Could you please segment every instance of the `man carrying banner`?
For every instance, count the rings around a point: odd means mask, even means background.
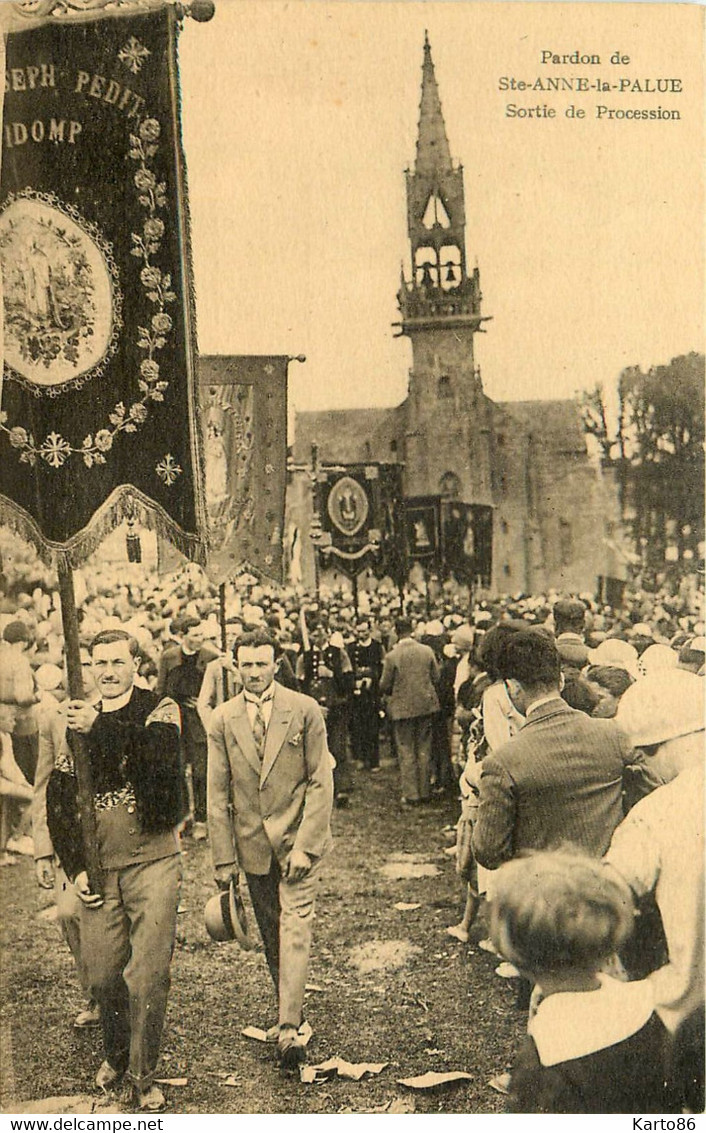
[[[73,880],[81,902],[81,951],[91,995],[100,1005],[105,1057],[96,1077],[96,1085],[107,1091],[126,1076],[134,1088],[136,1105],[152,1112],[163,1108],[166,1099],[154,1081],[170,983],[169,970],[174,945],[181,870],[176,827],[185,815],[186,790],[180,763],[180,721],[177,703],[135,686],[138,654],[137,642],[121,629],[100,632],[91,644],[93,673],[102,700],[96,705],[83,700],[70,700],[67,710],[68,748],[62,752],[47,785],[47,819],[53,846],[68,877]],[[84,737],[92,774],[99,860],[104,874],[104,897],[90,891],[77,806],[77,784],[71,750],[76,733]]]

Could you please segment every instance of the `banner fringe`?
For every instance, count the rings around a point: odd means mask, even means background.
[[[206,564],[207,549],[200,538],[183,532],[161,507],[141,492],[130,485],[122,485],[116,489],[93,515],[88,525],[63,545],[46,539],[31,516],[18,505],[4,496],[0,496],[0,523],[6,526],[22,539],[34,546],[43,562],[54,569],[61,563],[73,569],[79,568],[99,547],[104,540],[124,521],[138,519],[141,524],[172,544],[185,557],[202,567]]]

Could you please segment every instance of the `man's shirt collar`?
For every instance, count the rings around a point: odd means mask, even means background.
[[[114,712],[124,708],[130,701],[133,692],[134,684],[123,695],[113,698],[102,698],[101,703],[103,714]]]
[[[246,701],[256,704],[263,704],[273,699],[275,690],[275,682],[273,681],[267,689],[263,693],[261,697],[258,697],[254,694],[248,691],[244,690],[244,697]]]

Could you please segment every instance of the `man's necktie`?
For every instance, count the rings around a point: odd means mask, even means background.
[[[252,731],[258,756],[261,762],[263,758],[266,733],[266,724],[261,703],[257,701],[256,710],[252,724]]]

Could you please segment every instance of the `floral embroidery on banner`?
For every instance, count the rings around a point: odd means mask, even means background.
[[[183,471],[172,455],[168,453],[164,457],[156,466],[156,471],[161,480],[169,487],[173,485],[178,477]]]
[[[123,47],[118,52],[118,58],[133,74],[137,75],[141,70],[146,60],[152,54],[135,36],[131,36]]]
[[[138,326],[137,346],[147,354],[140,364],[137,387],[141,396],[128,406],[122,401],[116,404],[109,415],[107,424],[85,437],[80,445],[73,444],[55,432],[51,433],[38,445],[30,432],[21,426],[9,426],[7,413],[0,411],[0,431],[8,434],[10,445],[20,451],[19,461],[34,465],[39,457],[53,468],[59,468],[73,455],[80,455],[87,468],[106,463],[106,456],[119,432],[134,433],[148,419],[150,402],[162,402],[169,383],[161,378],[157,356],[167,343],[173,324],[166,307],[178,298],[172,288],[171,276],[153,263],[153,258],[160,250],[165,224],[158,213],[166,208],[166,184],[158,181],[149,164],[159,150],[160,124],[155,118],[147,118],[140,123],[138,133],[130,135],[129,159],[140,163],[133,178],[140,205],[148,212],[140,232],[131,232],[131,255],[143,261],[139,277],[146,299],[153,307],[148,326]],[[173,483],[182,470],[175,464],[166,474],[165,483]]]

